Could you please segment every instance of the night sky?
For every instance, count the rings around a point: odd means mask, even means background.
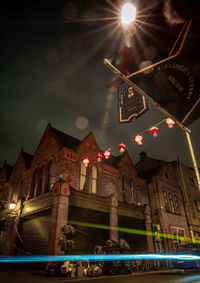
[[[159,122],[166,117],[153,106],[149,104],[149,110],[137,120],[133,119],[131,123],[119,124],[117,95],[116,90],[108,90],[105,86],[116,77],[103,63],[104,58],[112,56],[123,44],[123,36],[116,20],[116,11],[120,1],[105,0],[43,1],[23,1],[19,0],[1,4],[0,12],[0,31],[1,41],[0,50],[1,54],[0,89],[0,168],[6,159],[9,164],[14,165],[22,146],[27,153],[34,154],[48,122],[57,129],[82,140],[91,130],[98,144],[101,149],[111,148],[111,152],[115,155],[119,154],[117,146],[120,142],[125,143],[130,154],[134,164],[139,160],[140,151],[146,151],[149,156],[163,160],[170,161],[176,160],[178,155],[184,164],[192,167],[192,163],[185,134],[177,125],[172,130],[161,124],[159,135],[155,140],[149,133],[145,133],[143,146],[139,146],[133,142],[133,137],[137,134]],[[198,165],[200,167],[200,153],[199,149],[200,133],[200,118],[190,125],[191,137]],[[153,16],[159,1],[137,0],[138,11],[143,11],[146,20]],[[187,1],[173,1],[178,12],[181,6],[181,14],[175,17],[184,18],[188,3]],[[152,41],[152,46],[156,46],[156,51],[160,50],[159,41]],[[181,24],[177,24],[177,32],[181,29]],[[171,5],[170,13],[174,9]],[[192,11],[200,7],[196,6]],[[150,32],[154,33],[153,27]],[[138,33],[142,32],[139,28]],[[183,7],[180,3],[184,3]]]

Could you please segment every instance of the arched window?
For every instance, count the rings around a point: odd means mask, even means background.
[[[43,166],[42,166],[38,172],[37,177],[37,192],[36,196],[37,196],[41,195],[42,189],[42,180]]]
[[[175,212],[176,214],[180,214],[180,210],[178,200],[178,198],[175,194],[174,196],[174,200],[175,208]]]
[[[169,198],[171,210],[172,213],[175,213],[174,202],[173,197],[171,193],[169,193]]]
[[[130,184],[130,188],[131,200],[131,204],[135,203],[134,192],[134,183],[132,179],[130,179],[129,184]]]
[[[166,191],[163,191],[164,200],[166,212],[170,212],[170,208],[168,199],[168,195],[167,195]]]
[[[41,186],[40,193],[41,195],[44,194],[45,186],[45,167],[44,165],[41,169]]]
[[[51,169],[53,162],[53,160],[50,160],[47,165],[45,169],[45,178],[44,193],[50,192],[49,191],[51,190],[50,185],[50,183]]]
[[[123,199],[124,203],[125,201],[126,187],[126,183],[125,176],[122,176],[122,185]]]
[[[80,190],[86,190],[86,181],[87,167],[82,163],[81,162],[81,166],[80,179]]]
[[[33,176],[34,180],[33,178],[33,197],[36,197],[37,195],[37,188],[38,174],[38,170],[36,169]]]
[[[92,193],[95,193],[93,194],[97,193],[97,168],[94,166],[92,166]]]

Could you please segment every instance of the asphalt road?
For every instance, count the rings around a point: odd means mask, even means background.
[[[0,282],[3,283],[49,283],[76,282],[81,283],[91,281],[95,283],[104,283],[108,282],[119,283],[127,283],[131,282],[138,283],[166,283],[164,282],[173,283],[200,283],[200,270],[186,270],[188,271],[179,270],[159,271],[149,272],[133,273],[130,275],[105,276],[97,277],[87,277],[76,279],[68,279],[64,277],[46,277],[45,272],[41,271],[26,269],[9,268],[2,265],[0,265]]]

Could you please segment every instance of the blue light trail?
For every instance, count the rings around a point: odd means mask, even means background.
[[[200,256],[192,255],[188,255],[180,254],[182,255],[164,254],[114,254],[98,255],[94,255],[90,254],[88,255],[74,255],[52,256],[11,256],[13,257],[5,256],[1,256],[0,259],[0,263],[6,263],[13,262],[17,263],[28,262],[50,262],[48,261],[54,262],[75,261],[109,261],[130,260],[153,260],[151,259],[159,260],[163,259],[180,260],[184,260],[188,261],[195,260],[200,260]]]

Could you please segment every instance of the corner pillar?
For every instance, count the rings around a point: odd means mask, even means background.
[[[63,255],[64,253],[65,252],[61,251],[59,246],[58,245],[59,240],[62,235],[62,227],[66,225],[68,220],[69,201],[70,191],[70,185],[71,179],[68,177],[66,177],[65,180],[61,180],[54,185],[53,190],[53,204],[51,216],[50,230],[49,241],[49,247],[48,251],[49,255]]]
[[[109,217],[110,233],[110,240],[112,240],[118,243],[118,201],[115,195],[111,195],[110,198],[110,212]]]
[[[146,238],[147,236],[147,241],[148,251],[149,253],[154,252],[154,247],[152,233],[152,228],[151,211],[149,205],[147,205],[146,204],[144,213],[145,215],[145,225],[147,234]]]

